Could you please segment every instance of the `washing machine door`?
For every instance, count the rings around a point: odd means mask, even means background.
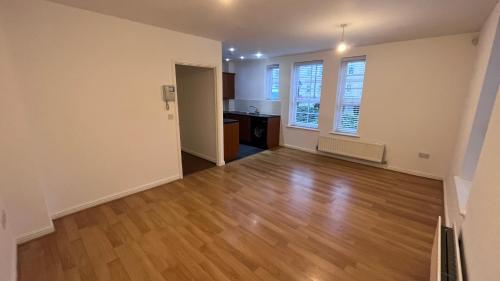
[[[260,125],[255,127],[253,133],[255,138],[259,139],[263,139],[261,138],[265,137],[265,131],[266,131],[264,127]]]
[[[251,135],[252,140],[251,142],[254,146],[263,148],[267,148],[267,119],[263,118],[253,118],[252,123],[251,129],[252,131],[252,137]]]

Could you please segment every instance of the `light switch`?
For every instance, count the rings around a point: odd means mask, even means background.
[[[429,153],[419,152],[418,155],[418,157],[424,159],[428,159],[430,158],[430,154]]]

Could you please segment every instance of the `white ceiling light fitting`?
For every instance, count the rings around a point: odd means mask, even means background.
[[[264,55],[260,52],[258,52],[254,55],[258,58],[260,58]]]
[[[345,27],[348,25],[346,24],[342,24],[340,25],[342,28],[342,35],[340,43],[337,46],[337,52],[341,53],[345,52],[348,48],[348,45],[346,43],[344,39],[345,31]]]
[[[232,59],[229,58],[226,58],[225,61],[228,62]]]
[[[240,59],[243,60],[246,58],[244,56],[240,56]]]
[[[228,50],[231,52],[234,52],[236,49],[234,47],[230,47]]]

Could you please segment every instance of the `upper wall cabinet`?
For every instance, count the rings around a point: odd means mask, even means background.
[[[223,99],[235,99],[235,74],[233,73],[223,72]]]

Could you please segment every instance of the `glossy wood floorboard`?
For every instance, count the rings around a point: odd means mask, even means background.
[[[273,151],[266,151],[222,167],[217,167],[199,172],[172,183],[55,220],[56,232],[19,247],[19,281],[46,280],[125,280],[129,281],[158,280],[308,280],[370,281],[383,280],[405,281],[428,280],[431,245],[437,216],[442,214],[442,182],[384,170],[284,148]]]

